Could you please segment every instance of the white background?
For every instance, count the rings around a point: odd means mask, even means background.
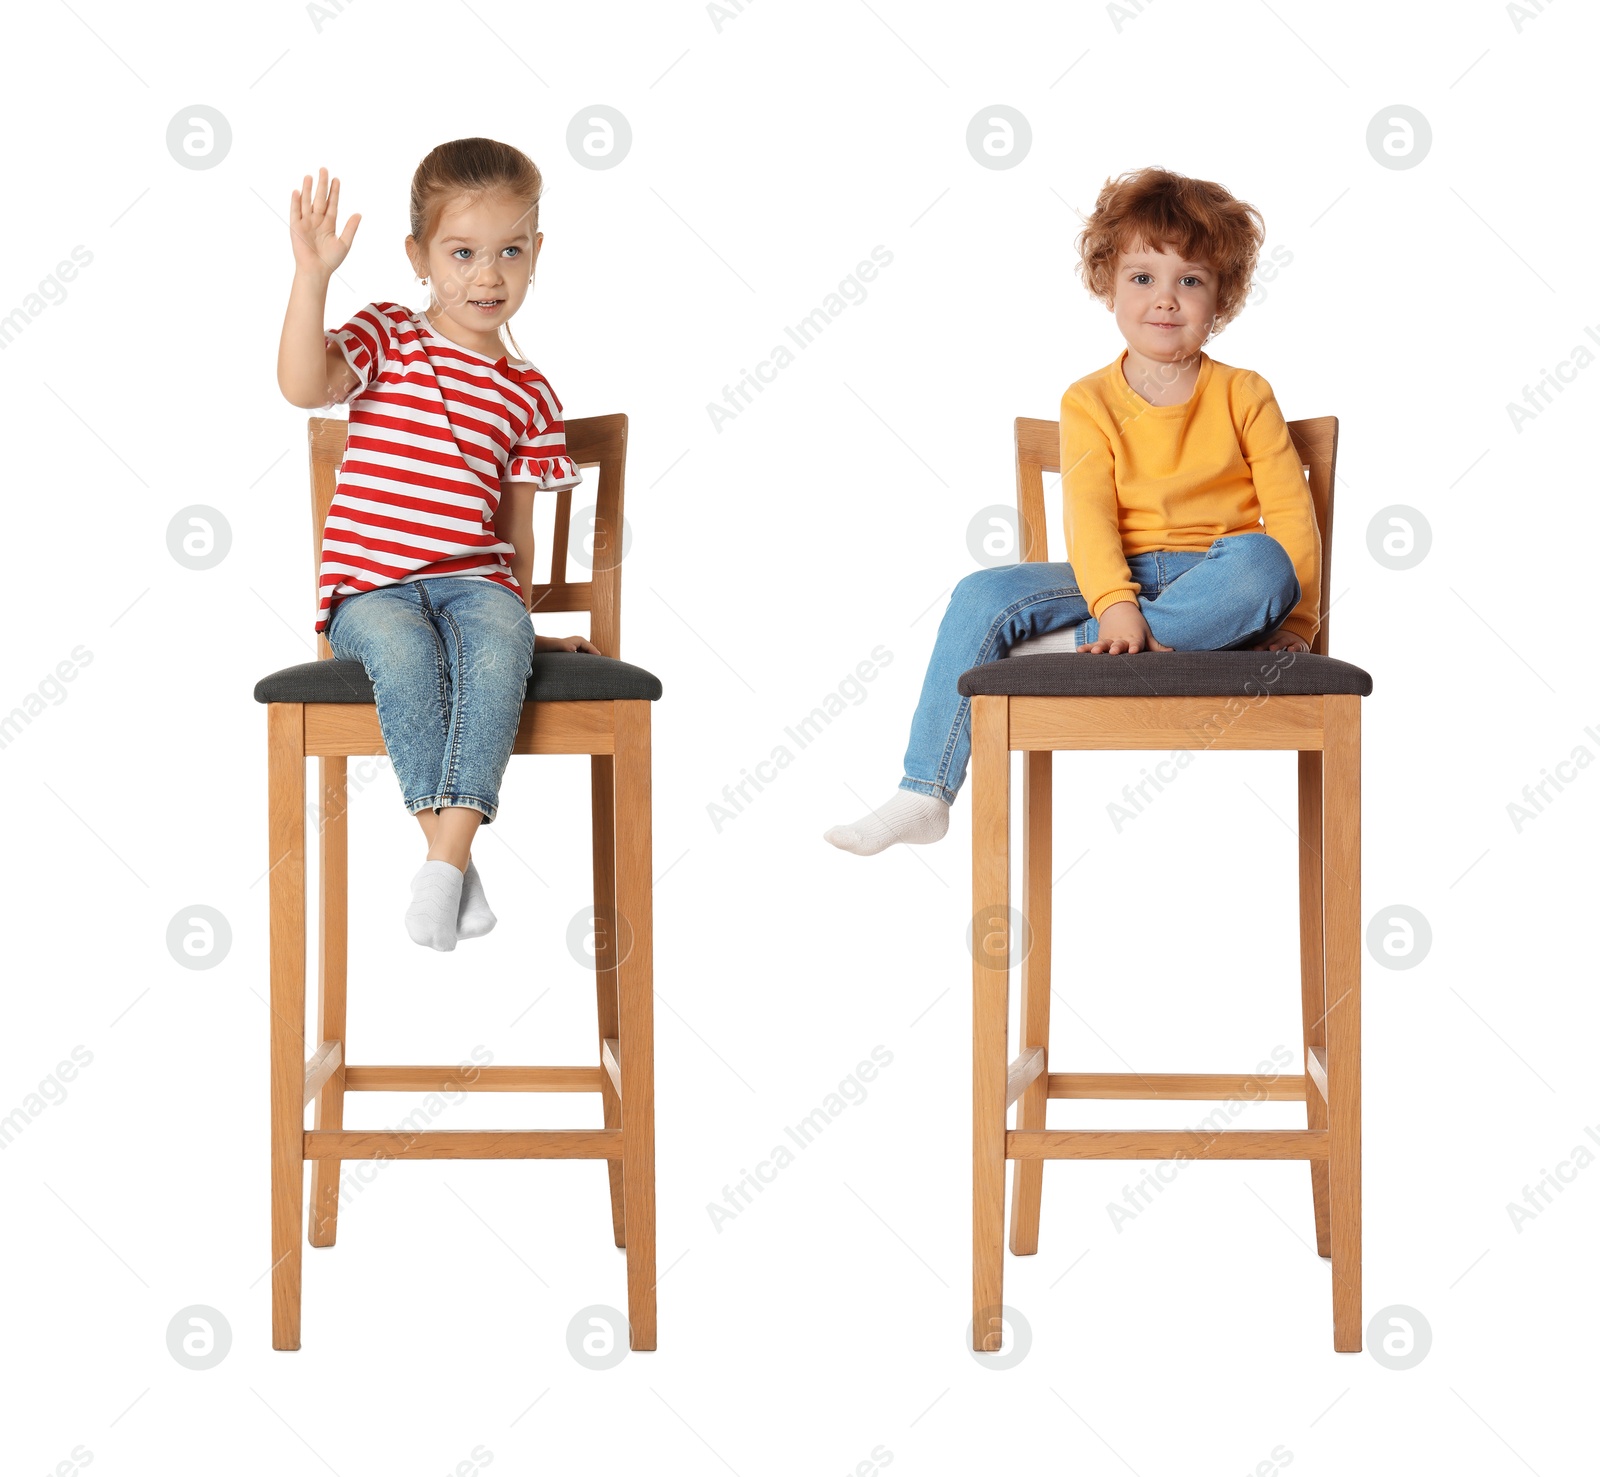
[[[710,17],[703,6],[366,5],[130,8],[88,0],[11,14],[9,221],[0,241],[0,314],[22,311],[0,355],[12,517],[0,711],[44,697],[0,749],[7,806],[8,1013],[0,1054],[5,1251],[4,1472],[441,1474],[498,1471],[964,1472],[1046,1462],[1092,1473],[1570,1472],[1589,1450],[1597,1167],[1570,1163],[1594,1125],[1593,765],[1518,830],[1506,805],[1579,746],[1600,755],[1587,571],[1595,535],[1592,362],[1519,429],[1507,408],[1596,332],[1592,12],[1563,4],[1518,24],[1502,5],[1248,4],[963,7],[841,0]],[[1062,390],[1124,347],[1075,274],[1072,241],[1106,178],[1150,163],[1220,182],[1259,209],[1288,262],[1208,351],[1268,378],[1287,417],[1340,417],[1331,651],[1374,674],[1364,713],[1364,918],[1404,903],[1432,927],[1426,958],[1365,971],[1365,1317],[1399,1304],[1426,1319],[1433,1345],[1412,1369],[1332,1351],[1328,1263],[1317,1259],[1303,1163],[1192,1166],[1120,1232],[1108,1213],[1139,1165],[1050,1164],[1039,1255],[1005,1260],[1006,1300],[1032,1329],[1026,1357],[998,1371],[969,1354],[969,790],[943,843],[858,860],[820,837],[894,791],[923,669],[976,512],[1013,499],[1011,419],[1055,415]],[[274,363],[292,267],[284,213],[301,176],[327,164],[363,224],[329,294],[329,325],[374,298],[423,306],[402,250],[410,172],[435,143],[480,133],[516,143],[545,171],[545,250],[515,333],[575,417],[624,410],[631,418],[622,655],[663,678],[654,716],[660,1347],[597,1373],[567,1352],[573,1314],[626,1299],[598,1163],[389,1164],[346,1203],[336,1249],[306,1251],[303,1349],[273,1353],[269,1325],[265,712],[250,696],[259,676],[316,655],[304,413],[277,393]],[[1105,810],[1150,755],[1058,758],[1055,1069],[1242,1071],[1299,1037],[1292,756],[1208,753],[1120,833]],[[500,927],[444,956],[412,945],[400,920],[424,846],[385,761],[352,761],[351,1060],[592,1062],[593,984],[563,940],[589,893],[586,761],[516,759],[476,853]],[[894,256],[859,302],[720,431],[706,409],[879,245]],[[893,1062],[747,1209],[718,1229],[707,1210],[879,1045]],[[815,743],[720,830],[707,808],[881,644],[893,658]],[[443,1127],[598,1123],[593,1097],[474,1095]],[[1027,116],[1033,145],[1013,169],[980,168],[964,144],[969,120],[996,102]],[[614,169],[583,168],[566,147],[569,120],[597,102],[626,115],[633,146]],[[1429,120],[1432,149],[1416,168],[1383,168],[1366,147],[1369,121],[1399,103]],[[215,168],[180,168],[165,146],[170,121],[200,103],[228,119],[233,143]],[[214,1369],[186,1369],[167,1350],[168,1323],[191,1304],[222,1314],[233,1346]],[[1430,554],[1398,572],[1368,552],[1368,523],[1394,503],[1426,517]],[[199,572],[168,553],[168,525],[193,504],[223,515],[230,554]],[[175,961],[167,929],[201,905],[225,917],[232,939],[205,970]],[[1052,1126],[1174,1124],[1174,1111],[1053,1103]],[[1506,1206],[1565,1161],[1572,1183],[1518,1230]],[[379,1094],[352,1102],[351,1126],[395,1124],[417,1101]],[[40,287],[76,246],[93,258],[61,292]],[[1246,1121],[1294,1126],[1294,1104],[1269,1104]],[[41,1094],[75,1047],[89,1064]]]

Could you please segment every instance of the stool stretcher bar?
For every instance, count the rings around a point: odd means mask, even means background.
[[[1048,1099],[1146,1100],[1168,1099],[1190,1101],[1235,1099],[1305,1101],[1307,1079],[1303,1076],[1283,1076],[1270,1080],[1243,1074],[1071,1073],[1047,1073]],[[1011,1068],[1014,1074],[1030,1053],[1024,1053]],[[1031,1048],[1029,1052],[1042,1052],[1042,1048]]]
[[[1005,1135],[1007,1159],[1020,1160],[1051,1159],[1302,1159],[1326,1161],[1329,1155],[1327,1130],[1223,1130],[1210,1135],[1187,1130],[1122,1131],[1114,1130],[1008,1130]]]
[[[623,1150],[621,1129],[504,1131],[484,1130],[438,1130],[414,1132],[399,1130],[311,1130],[303,1133],[303,1157],[308,1160],[411,1159],[511,1159],[542,1158],[621,1159]]]
[[[542,1066],[494,1065],[474,1067],[470,1081],[459,1066],[353,1065],[345,1067],[346,1090],[373,1091],[559,1092],[564,1093],[599,1091],[601,1087],[599,1067],[590,1066]]]

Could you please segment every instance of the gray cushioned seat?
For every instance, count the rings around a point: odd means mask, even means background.
[[[958,691],[964,695],[1093,696],[1148,697],[1152,696],[1251,697],[1276,693],[1310,695],[1344,694],[1366,696],[1372,692],[1372,679],[1366,671],[1337,659],[1305,653],[1232,650],[1199,652],[1143,652],[1135,654],[1043,653],[997,660],[968,669],[958,677]]]
[[[659,700],[663,684],[652,673],[628,663],[587,652],[554,651],[533,653],[526,699],[544,702],[629,699]],[[256,702],[373,703],[374,688],[361,661],[326,659],[297,664],[267,675],[254,686]]]

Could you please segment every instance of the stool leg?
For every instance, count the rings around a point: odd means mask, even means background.
[[[1052,750],[1038,750],[1025,753],[1022,809],[1024,830],[1022,893],[1024,897],[1025,947],[1020,976],[1020,1053],[1037,1046],[1046,1050],[1046,1067],[1018,1099],[1017,1129],[1045,1129],[1046,1122],[1052,930]],[[1037,1253],[1044,1160],[1016,1160],[1013,1171],[1010,1249],[1017,1256]]]
[[[1323,849],[1322,751],[1300,751],[1298,757],[1300,930],[1303,1032],[1303,1050],[1308,1058],[1313,1047],[1326,1052],[1326,1002],[1324,968],[1322,861]],[[1319,1256],[1330,1257],[1329,1186],[1327,1161],[1314,1160],[1310,1162],[1316,1243]],[[1324,1131],[1328,1125],[1328,1106],[1308,1075],[1306,1091],[1307,1128]]]
[[[615,702],[615,890],[619,927],[632,946],[617,964],[622,1088],[621,1099],[630,1347],[634,1350],[656,1349],[656,1290],[653,1059],[652,868],[650,705],[646,699]]]
[[[593,902],[596,917],[595,960],[597,995],[598,1037],[600,1042],[619,1037],[615,882],[616,868],[615,841],[614,764],[612,755],[591,755],[591,779]],[[622,1160],[606,1160],[615,1246],[625,1247],[625,1204]],[[621,1125],[621,1104],[607,1071],[600,1074],[604,1128],[615,1129]]]
[[[1346,695],[1325,697],[1323,892],[1326,972],[1330,1151],[1329,1170],[1335,1349],[1354,1353],[1362,1348],[1361,1249],[1362,1232],[1360,1051],[1362,935],[1360,911],[1360,698]]]
[[[320,888],[317,1011],[318,1046],[335,1039],[341,1043],[341,1063],[316,1096],[313,1124],[316,1129],[341,1130],[345,1088],[348,937],[348,812],[347,759],[343,756],[319,756],[320,791],[319,884]],[[315,1247],[335,1245],[342,1160],[320,1159],[313,1162],[308,1241]]]
[[[1002,696],[978,695],[971,702],[973,1041],[973,1190],[972,1201],[973,1349],[980,1352],[998,1352],[1002,1342],[1008,969],[1009,949],[1009,791],[1008,700]]]
[[[305,1060],[305,950],[306,946],[304,708],[303,704],[268,703],[268,780],[270,1012],[271,1255],[272,1339],[274,1349],[292,1350],[300,1348],[301,1249],[300,1230],[304,1186],[303,1155]]]

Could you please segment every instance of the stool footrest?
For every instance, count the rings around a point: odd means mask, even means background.
[[[1307,1086],[1305,1077],[1297,1075],[1269,1078],[1248,1074],[1057,1073],[1048,1073],[1048,1098],[1139,1100],[1169,1099],[1178,1100],[1305,1100]]]
[[[1051,1159],[1288,1159],[1328,1160],[1328,1131],[1324,1130],[1225,1130],[1209,1134],[1191,1130],[1124,1131],[1108,1130],[1011,1130],[1006,1133],[1006,1158],[1020,1160]]]
[[[549,1158],[619,1159],[623,1156],[622,1133],[620,1129],[601,1130],[533,1130],[511,1131],[467,1130],[435,1130],[422,1132],[345,1130],[310,1130],[303,1134],[303,1157],[308,1160],[331,1160],[392,1158],[411,1159],[448,1159],[467,1158],[500,1159]]]
[[[345,1088],[354,1091],[448,1091],[561,1092],[600,1091],[601,1083],[599,1066],[452,1065],[432,1066],[349,1065],[345,1069]]]

